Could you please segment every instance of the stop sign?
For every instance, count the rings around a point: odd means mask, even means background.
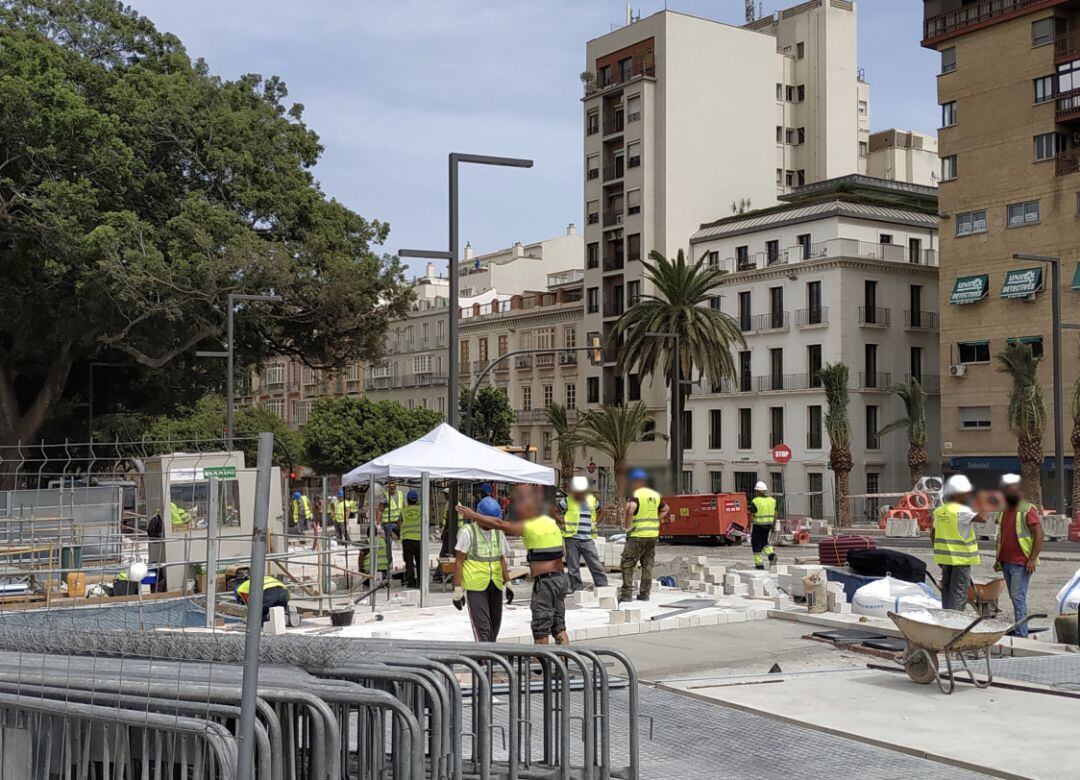
[[[777,463],[782,465],[788,463],[792,458],[793,454],[791,449],[785,444],[781,443],[772,448],[771,453],[773,460]]]

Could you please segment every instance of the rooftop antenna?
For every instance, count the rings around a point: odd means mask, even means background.
[[[746,23],[749,24],[753,23],[757,17],[757,13],[755,5],[755,0],[745,0],[745,15]]]

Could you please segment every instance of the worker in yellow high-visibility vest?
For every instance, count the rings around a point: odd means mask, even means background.
[[[300,533],[306,532],[315,517],[310,499],[299,491],[295,491],[292,496],[291,506],[290,521],[293,530]]]
[[[475,523],[466,522],[460,527],[455,547],[455,559],[453,577],[454,591],[453,604],[460,611],[467,602],[474,636],[478,642],[497,642],[502,619],[502,603],[504,598],[509,605],[513,599],[513,592],[510,588],[506,557],[509,553],[505,535],[501,530],[484,530]],[[480,514],[497,519],[503,518],[500,504],[492,497],[486,497],[478,503],[477,510]]]
[[[288,608],[289,596],[286,586],[280,581],[268,575],[263,577],[263,589],[262,622],[267,622],[270,608],[277,606]],[[246,605],[248,601],[251,582],[250,577],[236,588],[235,594],[238,600]]]
[[[400,513],[400,524],[398,530],[398,534],[401,541],[405,568],[404,581],[405,587],[412,588],[419,586],[420,577],[427,574],[427,563],[421,561],[421,553],[422,537],[424,532],[421,507],[419,503],[419,493],[413,489],[406,493],[406,502]]]
[[[967,602],[968,591],[971,584],[971,567],[979,565],[981,560],[979,552],[977,535],[973,523],[986,523],[985,516],[973,510],[969,504],[975,487],[965,475],[954,475],[947,480],[942,491],[944,502],[934,510],[931,540],[934,552],[934,561],[942,567],[941,579],[942,605],[945,609],[962,610]]]
[[[387,548],[391,569],[393,565],[392,538],[398,535],[398,527],[401,521],[402,510],[406,504],[406,492],[398,487],[397,479],[391,479],[386,485],[381,502],[377,510],[377,520],[383,531],[387,544]]]
[[[755,568],[763,571],[765,557],[771,565],[776,562],[775,552],[770,543],[770,536],[776,524],[776,516],[777,502],[775,498],[767,495],[768,487],[765,482],[759,481],[754,485],[755,497],[749,502],[748,511],[752,515],[751,544]]]
[[[583,560],[589,570],[595,587],[604,587],[609,584],[594,541],[597,536],[599,501],[589,491],[589,481],[587,477],[579,475],[571,479],[570,490],[565,499],[558,502],[555,517],[562,527],[566,549],[566,562],[570,594],[583,588],[580,568]]]
[[[1006,474],[1001,477],[1000,485],[1006,506],[999,516],[995,571],[1002,571],[1014,611],[1014,619],[1018,624],[1014,632],[1023,638],[1028,635],[1027,622],[1022,622],[1027,615],[1027,593],[1031,576],[1035,573],[1044,539],[1044,532],[1038,507],[1024,499],[1024,490],[1021,478],[1018,474]]]
[[[334,525],[336,537],[339,541],[348,541],[349,536],[347,527],[349,516],[349,508],[344,496],[344,489],[339,489],[336,498],[331,499],[330,515]]]
[[[641,469],[633,469],[629,475],[632,497],[626,504],[625,525],[628,530],[627,538],[621,558],[622,584],[619,595],[619,601],[630,601],[633,595],[633,580],[635,570],[640,563],[641,571],[637,600],[649,601],[652,583],[652,572],[659,535],[661,518],[669,511],[660,493],[649,487],[647,473]]]

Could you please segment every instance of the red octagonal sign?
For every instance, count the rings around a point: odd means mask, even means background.
[[[773,460],[777,463],[782,465],[788,463],[792,458],[793,454],[791,449],[785,444],[781,443],[773,447],[771,452]]]

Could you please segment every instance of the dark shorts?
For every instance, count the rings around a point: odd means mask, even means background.
[[[568,590],[567,580],[563,572],[546,573],[534,578],[531,602],[532,619],[531,624],[534,639],[541,639],[550,636],[556,636],[566,630],[565,613],[565,600]]]

